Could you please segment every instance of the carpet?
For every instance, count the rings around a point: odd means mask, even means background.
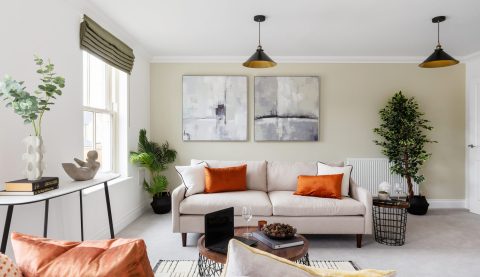
[[[155,277],[194,277],[199,276],[198,271],[198,265],[196,260],[159,260],[153,270],[155,273]],[[310,260],[311,266],[318,268],[334,269],[338,269],[350,271],[354,271],[360,269],[351,261],[326,261]]]

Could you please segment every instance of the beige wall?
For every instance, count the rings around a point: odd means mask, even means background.
[[[440,143],[427,147],[434,154],[423,170],[427,180],[421,190],[430,198],[443,199],[463,199],[465,195],[464,175],[465,159],[465,68],[463,64],[452,67],[439,69],[420,69],[414,64],[281,64],[271,69],[247,69],[238,64],[172,64],[151,64],[151,137],[158,142],[166,140],[179,152],[176,164],[187,164],[191,158],[205,159],[244,160],[334,161],[344,160],[348,157],[382,157],[379,147],[372,142],[375,136],[371,130],[379,124],[378,112],[395,92],[401,90],[408,96],[415,96],[427,118],[431,120],[434,127],[430,137]],[[182,75],[247,75],[249,84],[249,140],[245,142],[182,142]],[[318,142],[254,142],[253,129],[253,99],[254,93],[253,84],[254,76],[320,76],[320,138]],[[171,182],[177,185],[180,181],[171,168],[167,174]]]

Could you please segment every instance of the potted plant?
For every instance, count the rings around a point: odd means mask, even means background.
[[[407,198],[410,204],[409,213],[420,215],[426,214],[429,205],[424,195],[414,195],[413,188],[413,181],[420,185],[426,178],[418,172],[424,164],[432,155],[425,150],[426,143],[437,143],[427,138],[425,131],[429,131],[433,129],[428,120],[424,118],[424,114],[419,111],[419,105],[413,97],[409,98],[403,95],[401,90],[390,99],[385,108],[381,109],[379,113],[381,121],[380,127],[374,129],[374,133],[380,136],[383,140],[374,140],[374,143],[382,147],[382,153],[386,156],[392,164],[391,169],[392,173],[398,174],[407,180],[408,188],[408,194]]]
[[[26,166],[25,170],[28,180],[36,180],[41,178],[43,174],[44,166],[43,158],[44,150],[42,135],[42,122],[45,112],[50,110],[53,105],[55,98],[63,94],[61,89],[65,87],[65,79],[54,72],[54,65],[49,61],[45,63],[43,59],[36,56],[33,58],[38,68],[36,72],[40,75],[41,83],[33,93],[27,92],[23,81],[17,81],[6,75],[0,82],[0,98],[6,102],[6,107],[12,107],[15,113],[21,116],[25,124],[31,124],[34,134],[27,137],[22,141],[26,144],[27,152],[22,156],[26,162]]]
[[[130,152],[130,159],[131,163],[147,169],[150,175],[150,182],[144,179],[143,184],[144,188],[153,198],[151,205],[155,213],[162,214],[170,212],[171,208],[171,196],[169,190],[169,184],[167,179],[164,175],[160,174],[169,167],[167,165],[175,161],[177,152],[169,147],[168,141],[161,145],[157,143],[148,140],[145,129],[141,129],[139,133],[138,152]]]

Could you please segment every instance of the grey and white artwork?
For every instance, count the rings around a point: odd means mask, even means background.
[[[183,141],[247,141],[247,76],[183,76]]]
[[[255,77],[255,141],[318,141],[319,117],[319,77]]]

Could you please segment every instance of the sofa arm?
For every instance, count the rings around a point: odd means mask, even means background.
[[[367,190],[363,188],[358,186],[351,178],[350,181],[350,190],[352,198],[360,202],[364,205],[366,209],[364,217],[365,221],[364,225],[365,229],[364,234],[372,234],[372,226],[373,222],[372,211],[372,197],[371,193]]]
[[[180,208],[180,203],[184,200],[185,196],[186,189],[184,185],[182,185],[184,184],[180,185],[172,191],[171,199],[172,207],[172,224],[173,232],[176,233],[180,232],[180,223],[179,219],[180,215],[179,206]]]

